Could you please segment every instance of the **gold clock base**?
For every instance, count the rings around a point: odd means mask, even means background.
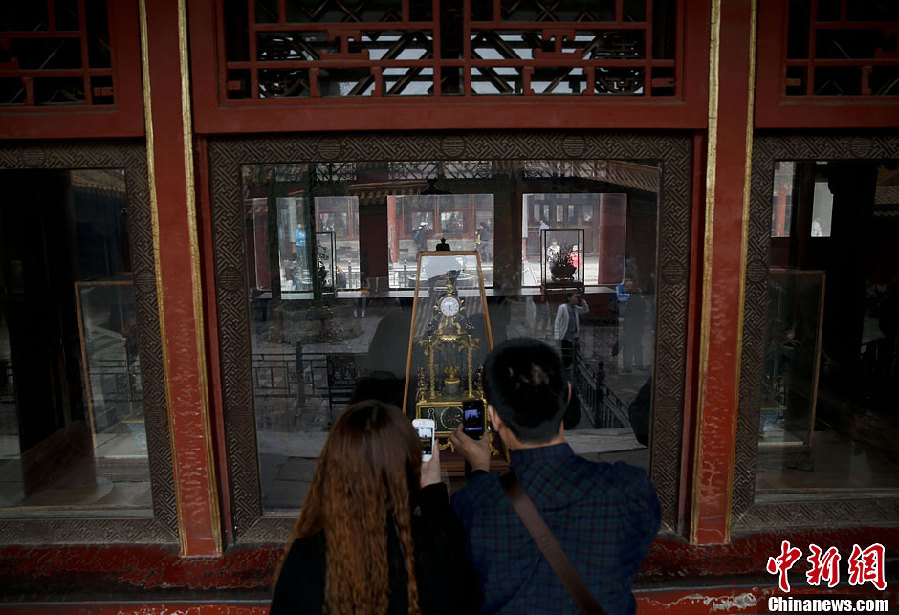
[[[440,450],[441,470],[451,477],[460,477],[465,475],[465,457],[453,448],[448,440],[441,440],[437,446]],[[493,432],[489,432],[491,439],[491,450],[493,454],[491,458],[490,467],[490,472],[503,472],[507,470],[509,466],[509,455],[507,450],[501,440],[497,437],[493,438]]]

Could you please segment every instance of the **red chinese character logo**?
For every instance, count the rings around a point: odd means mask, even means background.
[[[822,581],[826,581],[829,587],[834,587],[839,583],[840,577],[839,564],[841,557],[836,547],[832,546],[825,552],[816,544],[812,543],[809,546],[811,554],[807,559],[812,566],[806,573],[807,580],[810,585],[819,585]]]
[[[778,586],[782,592],[789,593],[790,589],[787,574],[788,570],[801,558],[801,549],[791,547],[790,542],[784,539],[781,544],[781,553],[779,557],[769,557],[766,570],[771,574],[779,574]]]
[[[884,567],[885,549],[881,543],[875,543],[863,550],[855,543],[848,561],[849,585],[861,585],[869,581],[879,590],[885,590],[887,586]]]

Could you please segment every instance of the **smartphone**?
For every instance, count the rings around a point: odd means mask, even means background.
[[[478,440],[484,435],[485,423],[485,411],[483,399],[471,399],[463,401],[463,432],[473,439]]]
[[[421,418],[412,420],[412,426],[416,429],[419,439],[422,451],[422,461],[429,461],[433,455],[435,440],[435,422],[431,419],[424,419]]]

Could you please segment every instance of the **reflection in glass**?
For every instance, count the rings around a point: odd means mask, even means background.
[[[576,352],[570,375],[581,405],[572,412],[579,424],[565,431],[576,451],[591,458],[622,459],[647,468],[651,418],[655,296],[660,167],[656,164],[616,161],[480,160],[262,165],[245,165],[242,170],[247,232],[257,239],[247,243],[248,298],[251,310],[251,363],[262,507],[266,513],[294,512],[302,505],[326,431],[359,385],[367,396],[382,396],[400,405],[412,386],[406,374],[419,253],[430,252],[444,236],[452,250],[479,255],[493,342],[516,337],[538,337],[559,349],[553,321],[565,299],[565,288],[540,289],[539,218],[555,229],[574,228],[583,257],[588,313],[581,315]],[[334,237],[335,271],[322,282],[309,268],[332,233]],[[296,244],[296,226],[308,229],[305,246]],[[620,291],[626,276],[632,279],[631,292]],[[625,365],[625,347],[634,349]],[[348,281],[340,285],[340,267]]]
[[[146,433],[143,416],[139,328],[135,308],[125,213],[127,209],[124,171],[95,169],[64,171],[5,171],[0,174],[0,184],[6,197],[0,207],[2,269],[0,279],[0,499],[0,514],[21,515],[40,509],[52,509],[54,515],[151,515],[151,505]]]
[[[344,283],[337,281],[338,288],[360,289],[362,282],[359,243],[359,196],[316,196],[314,202],[318,232],[334,232],[335,249],[334,264],[335,276],[343,275]]]
[[[831,233],[832,210],[833,206],[833,196],[827,186],[826,182],[819,181],[815,183],[815,195],[813,205],[811,229],[811,237],[830,237]]]
[[[899,232],[899,174],[896,161],[806,162],[778,162],[775,171],[775,197],[772,218],[771,265],[757,472],[756,497],[764,501],[790,494],[821,498],[849,490],[872,492],[899,490],[899,457],[895,444],[899,426],[899,372],[899,253],[894,244]],[[787,228],[812,230],[789,234]]]
[[[388,212],[396,211],[395,222],[392,217],[388,219],[388,224],[394,224],[397,231],[388,234],[388,249],[396,274],[390,277],[390,288],[413,288],[418,254],[433,250],[441,238],[451,239],[451,249],[459,251],[477,251],[485,265],[485,281],[488,287],[493,284],[493,267],[485,264],[492,259],[492,239],[494,220],[494,195],[465,193],[453,194],[436,186],[436,182],[432,180],[418,195],[404,195],[388,198]]]
[[[793,183],[794,173],[794,166],[792,162],[779,162],[775,164],[774,181],[774,188],[771,237],[790,237],[792,216]]]
[[[359,289],[361,285],[359,238],[359,198],[355,196],[315,196],[314,201],[315,214],[305,214],[306,184],[310,177],[301,173],[296,167],[264,165],[255,168],[255,176],[244,178],[250,194],[247,199],[248,217],[253,220],[252,241],[252,273],[253,285],[257,291],[271,292],[276,279],[278,292],[321,292],[316,280],[325,286]],[[289,196],[278,196],[268,191],[268,187],[259,180],[282,176],[286,181],[270,184]],[[321,280],[319,264],[324,264],[328,271],[327,280]],[[321,244],[326,244],[327,257],[323,263],[320,252]],[[309,233],[330,233],[319,236],[320,241],[312,241]]]
[[[541,252],[541,283],[543,288],[551,287],[566,288],[581,288],[585,277],[584,273],[585,265],[584,252],[581,248],[584,244],[584,230],[579,228],[563,229],[554,228],[545,230],[541,234],[542,245]]]
[[[759,445],[766,447],[788,445],[811,446],[814,433],[817,383],[820,356],[821,312],[823,305],[825,275],[823,271],[805,271],[785,269],[772,269],[769,274],[768,319],[769,337],[766,341],[765,368],[765,388],[761,412]]]
[[[578,250],[583,263],[579,280],[585,284],[617,284],[623,282],[628,218],[635,219],[637,212],[631,211],[628,216],[628,194],[611,192],[591,193],[556,193],[522,194],[523,236],[525,240],[524,258],[522,264],[522,286],[538,286],[541,282],[542,260],[547,254],[541,248],[542,243],[541,232],[551,228],[580,228],[585,230],[584,243]]]
[[[337,291],[337,275],[338,270],[335,265],[336,248],[334,231],[316,232],[316,273],[321,292],[333,294]]]

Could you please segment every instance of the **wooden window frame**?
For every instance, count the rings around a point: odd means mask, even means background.
[[[143,142],[94,142],[84,141],[47,144],[0,143],[0,169],[31,169],[124,168],[128,210],[127,214],[136,307],[140,332],[141,374],[153,513],[151,517],[101,517],[89,511],[83,516],[52,517],[52,508],[38,516],[4,516],[0,521],[0,544],[27,545],[53,543],[178,543],[178,521],[166,399],[163,358],[154,256],[154,240],[150,206],[146,151]]]
[[[752,165],[752,185],[746,271],[742,355],[741,362],[732,507],[732,529],[756,531],[804,527],[843,526],[894,524],[899,515],[899,497],[859,498],[849,492],[840,498],[775,502],[755,502],[755,495],[759,421],[761,404],[764,344],[767,321],[767,306],[771,229],[774,163],[785,160],[810,160],[899,159],[899,134],[860,135],[856,133],[824,136],[795,134],[757,135],[754,142]]]
[[[510,159],[525,159],[539,151],[541,159],[602,159],[656,161],[663,167],[659,209],[658,307],[650,474],[662,502],[662,520],[668,532],[677,528],[687,379],[688,313],[691,256],[693,139],[684,135],[595,131],[573,135],[561,132],[531,133],[483,133],[349,134],[336,138],[318,135],[211,139],[208,146],[212,249],[215,270],[219,347],[230,351],[221,354],[222,407],[226,455],[230,485],[231,526],[236,543],[281,542],[290,532],[296,517],[263,514],[255,433],[256,429],[250,361],[250,320],[242,191],[240,166],[250,164],[389,161],[398,160],[457,160],[463,150],[469,159],[488,160],[500,152]]]

